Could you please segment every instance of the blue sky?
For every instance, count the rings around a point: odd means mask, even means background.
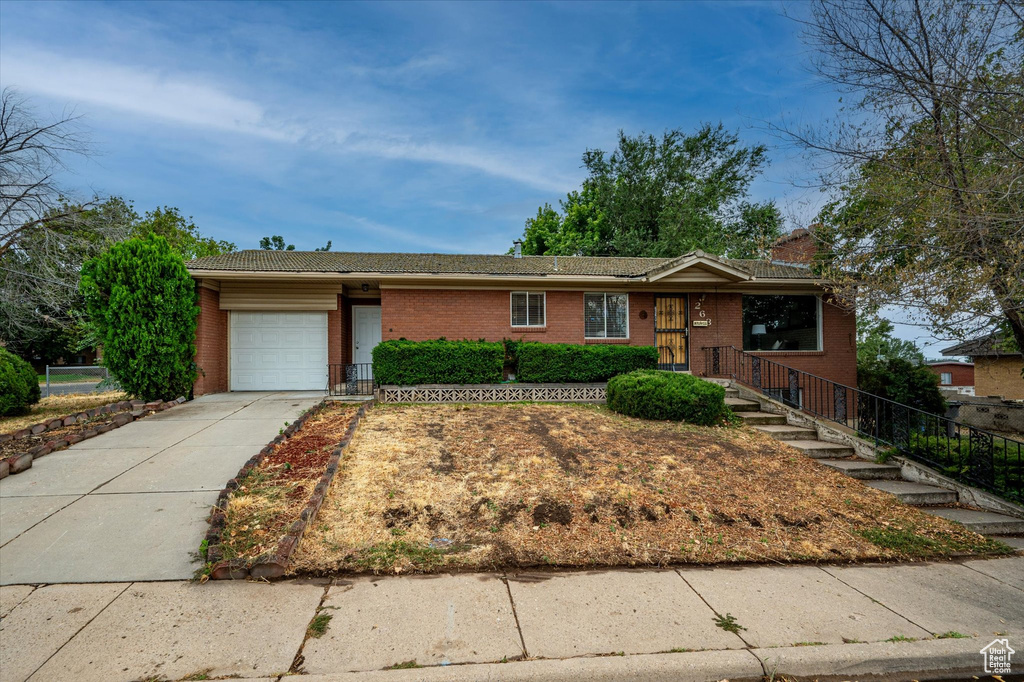
[[[619,128],[631,133],[722,122],[747,142],[770,145],[772,164],[752,188],[755,200],[775,199],[795,228],[813,216],[821,195],[792,185],[807,175],[800,158],[765,131],[765,121],[818,121],[834,113],[838,95],[811,77],[797,27],[776,3],[373,3],[5,3],[0,4],[0,85],[17,87],[45,115],[72,105],[90,131],[96,155],[75,165],[66,183],[84,196],[94,192],[130,198],[141,212],[159,205],[175,206],[194,218],[203,233],[253,249],[262,235],[280,234],[304,250],[332,241],[334,250],[464,252],[505,252],[541,203],[555,203],[583,180],[580,156],[587,147],[612,148]]]

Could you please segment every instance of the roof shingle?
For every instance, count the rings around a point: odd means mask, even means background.
[[[557,275],[606,276],[629,278],[640,277],[675,258],[548,256],[474,255],[462,254],[322,252],[262,250],[245,250],[226,254],[201,258],[186,263],[190,271],[222,271],[320,273],[444,274],[516,275],[526,276]],[[758,260],[716,259],[752,274],[755,278],[816,279],[808,268]]]

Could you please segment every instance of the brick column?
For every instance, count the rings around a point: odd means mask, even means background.
[[[199,285],[198,294],[200,312],[197,318],[195,362],[200,371],[194,385],[194,395],[198,396],[210,393],[224,392],[228,390],[228,359],[227,355],[228,313],[219,308],[219,292]]]

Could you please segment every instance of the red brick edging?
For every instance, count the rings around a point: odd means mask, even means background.
[[[323,502],[330,484],[339,466],[341,455],[350,442],[359,422],[372,402],[364,403],[351,420],[343,437],[330,456],[327,466],[297,520],[292,523],[285,536],[280,539],[274,553],[253,558],[240,558],[224,560],[221,546],[221,537],[226,525],[226,510],[230,495],[240,486],[240,481],[261,463],[265,456],[273,452],[274,448],[299,431],[308,419],[321,411],[327,405],[326,401],[309,409],[258,453],[246,462],[220,493],[210,516],[210,528],[206,536],[206,563],[212,565],[210,576],[214,580],[255,578],[274,579],[282,577],[287,569],[290,559],[310,521],[314,518]]]
[[[61,450],[71,445],[107,432],[141,418],[152,412],[168,409],[187,400],[182,396],[172,401],[165,402],[155,401],[147,403],[139,400],[121,401],[38,423],[10,433],[0,434],[0,443],[41,435],[46,432],[73,425],[82,421],[109,414],[115,414],[111,423],[102,425],[34,446],[25,452],[7,456],[0,460],[0,479],[30,469],[33,461],[52,452]]]

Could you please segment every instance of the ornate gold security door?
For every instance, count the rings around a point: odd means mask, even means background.
[[[655,339],[659,352],[659,368],[668,370],[683,371],[688,369],[687,336],[688,299],[686,294],[677,294],[673,295],[656,295],[655,316]]]

